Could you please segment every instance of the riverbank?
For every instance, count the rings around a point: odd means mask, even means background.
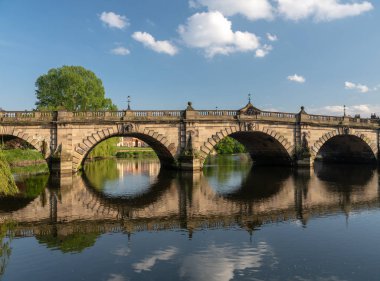
[[[4,159],[8,162],[12,173],[17,174],[35,174],[48,173],[49,171],[46,161],[43,157],[39,151],[31,149],[11,149],[7,150],[2,150],[3,155]]]

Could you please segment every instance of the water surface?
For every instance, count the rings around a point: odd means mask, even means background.
[[[88,163],[83,173],[72,178],[50,179],[46,176],[16,177],[20,192],[16,197],[0,198],[0,280],[9,280],[223,280],[379,280],[380,236],[380,224],[378,171],[366,166],[350,166],[318,165],[312,170],[294,170],[283,168],[253,167],[244,154],[228,157],[216,157],[211,159],[203,172],[194,174],[160,170],[158,160],[107,160]]]

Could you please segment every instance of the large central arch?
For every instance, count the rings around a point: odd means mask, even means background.
[[[77,171],[86,159],[89,153],[101,142],[109,138],[114,137],[134,137],[140,139],[146,143],[154,150],[158,157],[160,161],[162,167],[171,167],[174,165],[175,161],[176,146],[172,143],[170,143],[166,137],[156,132],[152,131],[147,132],[147,133],[136,130],[128,129],[127,131],[123,126],[115,131],[110,129],[106,129],[100,130],[84,138],[81,143],[77,144],[74,149],[73,162],[73,171]]]
[[[201,158],[203,163],[207,157],[214,148],[215,145],[228,136],[235,139],[245,146],[255,165],[284,165],[288,166],[292,165],[292,157],[293,147],[289,141],[281,134],[273,130],[265,128],[262,130],[257,129],[253,126],[248,126],[248,128],[228,128],[221,130],[212,136],[205,142],[201,148]]]

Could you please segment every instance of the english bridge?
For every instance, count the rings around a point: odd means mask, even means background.
[[[138,138],[150,145],[157,154],[162,166],[178,168],[184,170],[201,170],[205,160],[217,143],[228,136],[236,139],[244,145],[257,165],[287,165],[312,166],[316,157],[328,161],[351,161],[357,163],[377,163],[379,150],[379,118],[355,118],[348,116],[340,117],[308,114],[302,106],[299,113],[288,113],[263,111],[255,107],[249,102],[244,108],[237,110],[195,110],[190,102],[185,110],[148,110],[101,111],[81,112],[55,111],[48,112],[34,111],[0,111],[0,135],[7,135],[19,138],[31,144],[44,155],[52,172],[64,174],[78,171],[89,153],[97,144],[108,138],[116,136],[129,136]]]

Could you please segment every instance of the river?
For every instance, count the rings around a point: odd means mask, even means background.
[[[378,170],[367,166],[317,165],[312,170],[265,167],[254,167],[244,154],[224,157],[218,156],[210,159],[203,172],[196,174],[161,170],[158,160],[105,160],[87,163],[82,174],[67,178],[54,179],[44,175],[32,176],[15,176],[21,194],[0,198],[0,280],[95,280],[116,281],[139,280],[205,280],[209,281],[248,280],[379,280],[380,276],[380,195]]]

